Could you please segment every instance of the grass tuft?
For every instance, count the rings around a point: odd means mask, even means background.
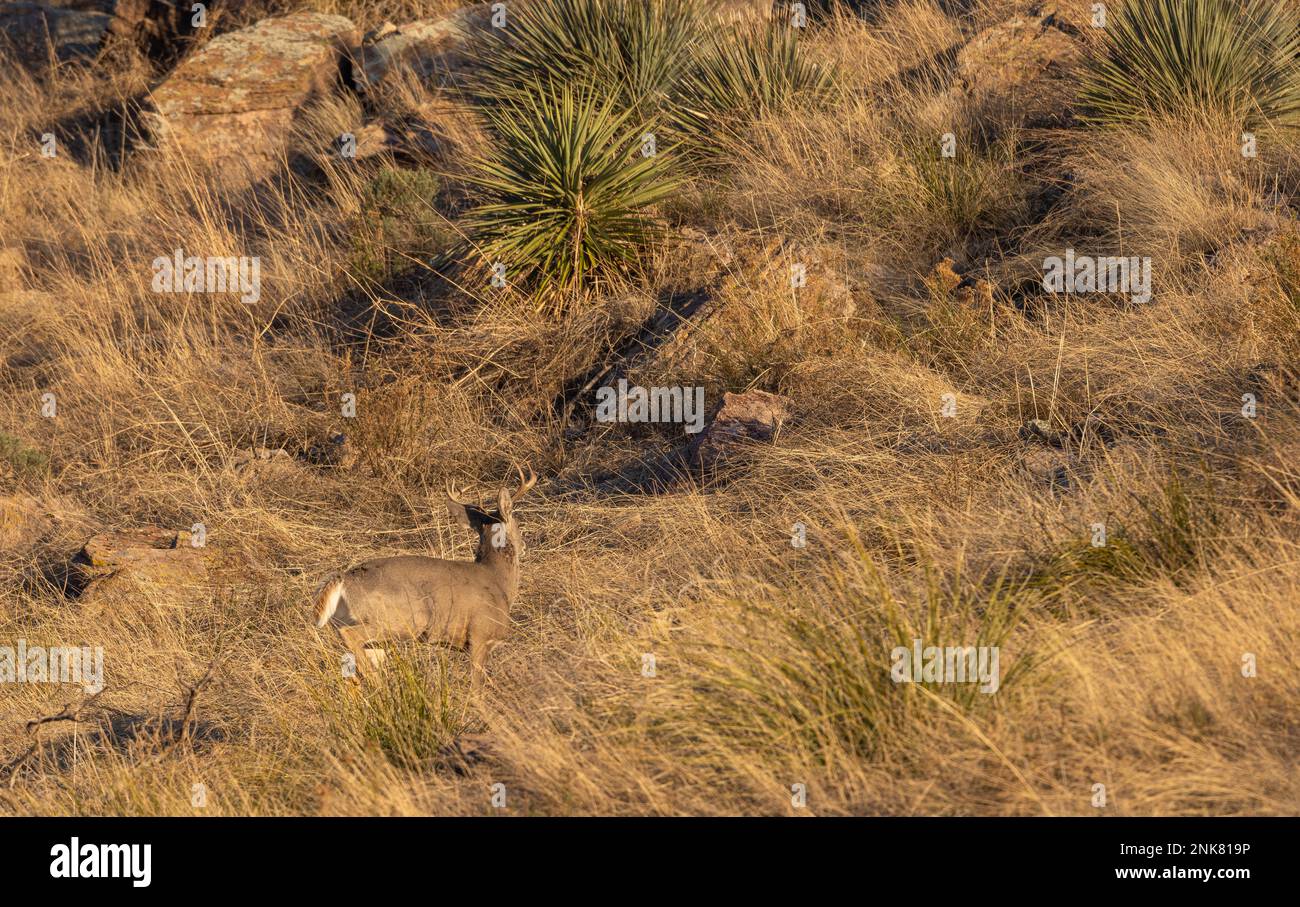
[[[1093,57],[1082,92],[1085,117],[1099,123],[1130,123],[1162,115],[1208,114],[1238,118],[1247,128],[1265,124],[1300,126],[1300,20],[1293,7],[1270,0],[1131,0],[1116,13],[1106,29],[1106,39],[1100,52]]]

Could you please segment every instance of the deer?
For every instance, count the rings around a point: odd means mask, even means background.
[[[474,687],[480,686],[489,652],[506,636],[511,608],[517,596],[523,543],[513,507],[537,482],[536,474],[516,466],[520,485],[513,495],[505,486],[498,491],[496,512],[462,501],[460,492],[449,482],[445,485],[446,505],[453,520],[479,534],[474,562],[449,560],[417,555],[404,555],[371,559],[327,579],[315,598],[315,625],[319,631],[329,624],[335,626],[359,669],[365,659],[377,670],[385,653],[366,644],[400,640],[439,643],[468,650]]]

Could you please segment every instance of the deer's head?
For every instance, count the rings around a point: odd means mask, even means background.
[[[530,467],[526,477],[522,468],[516,466],[520,484],[513,494],[504,486],[499,490],[495,511],[461,501],[459,492],[449,483],[446,487],[448,509],[453,519],[476,532],[480,537],[475,560],[482,562],[498,558],[504,558],[515,564],[523,552],[523,541],[513,510],[513,504],[536,484],[537,479]]]

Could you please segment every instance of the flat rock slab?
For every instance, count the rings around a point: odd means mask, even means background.
[[[203,549],[194,547],[190,532],[154,528],[111,531],[94,536],[85,545],[81,553],[86,572],[93,575],[106,575],[125,569],[145,578],[161,582],[181,582],[189,584],[205,581],[207,573],[207,558]]]
[[[192,533],[159,527],[107,531],[90,538],[72,564],[72,574],[80,577],[82,590],[77,600],[84,606],[99,607],[109,603],[130,604],[144,598],[178,604],[200,601],[214,594],[226,594],[235,590],[255,588],[265,580],[253,568],[247,556],[236,548],[207,545],[194,547]]]
[[[159,140],[183,152],[222,164],[223,174],[234,180],[257,178],[282,158],[296,115],[309,100],[333,92],[357,38],[354,24],[345,17],[301,11],[281,18],[264,20],[244,29],[217,37],[184,61],[152,93],[154,112],[151,125]]]

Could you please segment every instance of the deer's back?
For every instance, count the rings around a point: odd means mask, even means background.
[[[344,623],[359,623],[405,635],[438,638],[458,645],[463,644],[472,624],[487,625],[495,622],[498,610],[503,618],[507,608],[500,590],[493,581],[493,577],[476,562],[446,560],[414,555],[382,558],[364,562],[344,574],[343,600],[338,614]]]

